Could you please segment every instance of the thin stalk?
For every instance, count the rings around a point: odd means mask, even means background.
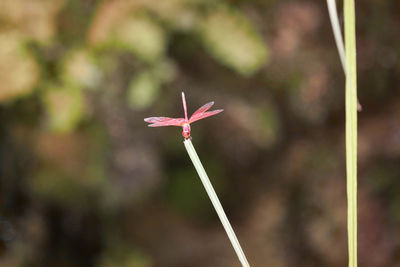
[[[229,221],[218,198],[216,193],[205,171],[192,143],[190,139],[186,139],[184,142],[185,147],[191,159],[207,193],[214,207],[225,230],[236,253],[243,267],[248,267],[250,266],[241,247],[239,242]]]
[[[348,231],[349,267],[357,267],[357,87],[356,46],[355,23],[355,7],[354,0],[344,0],[344,18],[345,40],[345,49],[347,66],[346,85],[346,161],[347,189],[348,213]]]
[[[336,44],[343,70],[345,75],[347,75],[346,56],[342,34],[337,12],[336,1],[334,0],[327,0],[327,4],[328,10],[329,15]],[[357,98],[357,110],[360,111],[362,110],[362,106]]]
[[[342,37],[341,28],[339,22],[337,11],[336,2],[335,0],[327,0],[327,3],[328,11],[331,23],[334,36],[339,55],[340,59],[345,75],[346,75],[347,71],[346,64],[346,57],[343,39]]]

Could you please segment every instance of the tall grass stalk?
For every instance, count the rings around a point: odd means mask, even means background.
[[[354,0],[344,0],[344,17],[345,39],[345,49],[344,47],[337,15],[335,0],[327,0],[328,8],[336,43],[343,68],[346,75],[346,90],[345,94],[346,122],[346,166],[347,188],[348,216],[348,240],[349,262],[349,267],[357,267],[357,109],[361,109],[357,99],[356,46],[355,23],[355,9]]]
[[[339,56],[342,66],[345,75],[347,75],[346,57],[343,39],[338,16],[337,12],[336,1],[334,0],[327,0],[327,3],[328,11],[331,23],[334,36],[336,45],[338,50]],[[362,110],[362,106],[357,98],[357,110],[360,111]]]
[[[327,0],[327,5],[330,19],[334,36],[339,55],[343,70],[345,74],[347,73],[346,60],[345,49],[340,26],[338,17],[336,4],[336,0]]]
[[[190,139],[186,139],[184,142],[185,147],[191,159],[207,193],[214,207],[225,230],[236,253],[243,267],[248,267],[250,266],[242,249],[239,242],[229,221],[218,198],[216,193],[204,169],[200,160]]]
[[[346,57],[347,61],[346,90],[346,158],[347,190],[348,206],[348,234],[349,256],[349,267],[357,267],[357,77],[356,54],[355,14],[355,5],[354,0],[344,0],[344,12],[345,46]]]

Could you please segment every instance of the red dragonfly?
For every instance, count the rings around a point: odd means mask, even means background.
[[[182,126],[183,130],[182,134],[186,140],[190,138],[190,124],[201,119],[209,117],[217,114],[223,111],[223,109],[220,109],[212,111],[207,111],[212,107],[214,103],[213,101],[208,103],[204,105],[194,112],[192,116],[188,120],[186,102],[184,93],[182,91],[182,99],[185,117],[186,118],[181,118],[159,117],[153,117],[145,118],[144,121],[152,124],[147,125],[150,127],[173,126]]]

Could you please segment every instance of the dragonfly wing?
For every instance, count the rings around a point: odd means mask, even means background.
[[[206,104],[202,106],[194,112],[189,120],[189,121],[196,118],[201,116],[203,114],[213,106],[214,102],[212,101],[213,102],[206,103]]]
[[[192,123],[198,120],[212,116],[217,114],[223,111],[223,109],[217,109],[219,110],[210,111],[202,113],[196,116],[192,116],[189,121],[189,123]]]
[[[200,115],[202,114],[211,108],[214,104],[213,100],[212,102],[210,102],[202,106],[193,113],[191,117],[195,117]]]
[[[152,127],[171,126],[181,126],[184,124],[185,120],[184,118],[179,118],[161,117],[148,117],[150,118],[145,118],[144,121],[150,123],[152,123],[147,126]]]

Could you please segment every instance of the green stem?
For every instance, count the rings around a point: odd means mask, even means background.
[[[327,0],[327,3],[328,11],[331,23],[334,36],[339,55],[343,70],[345,75],[347,75],[346,58],[345,49],[340,27],[339,20],[337,13],[336,2],[335,0]],[[357,98],[357,110],[360,111],[362,110],[362,107]]]
[[[204,169],[192,143],[190,139],[186,139],[184,142],[187,151],[191,159],[207,193],[214,207],[225,230],[236,253],[243,267],[248,267],[250,266],[241,247],[239,242],[229,221],[218,198],[216,193]]]
[[[344,17],[345,39],[345,49],[347,62],[346,89],[346,164],[347,186],[348,214],[348,235],[349,257],[349,267],[357,267],[357,87],[356,46],[355,23],[355,7],[354,0],[344,0]]]

